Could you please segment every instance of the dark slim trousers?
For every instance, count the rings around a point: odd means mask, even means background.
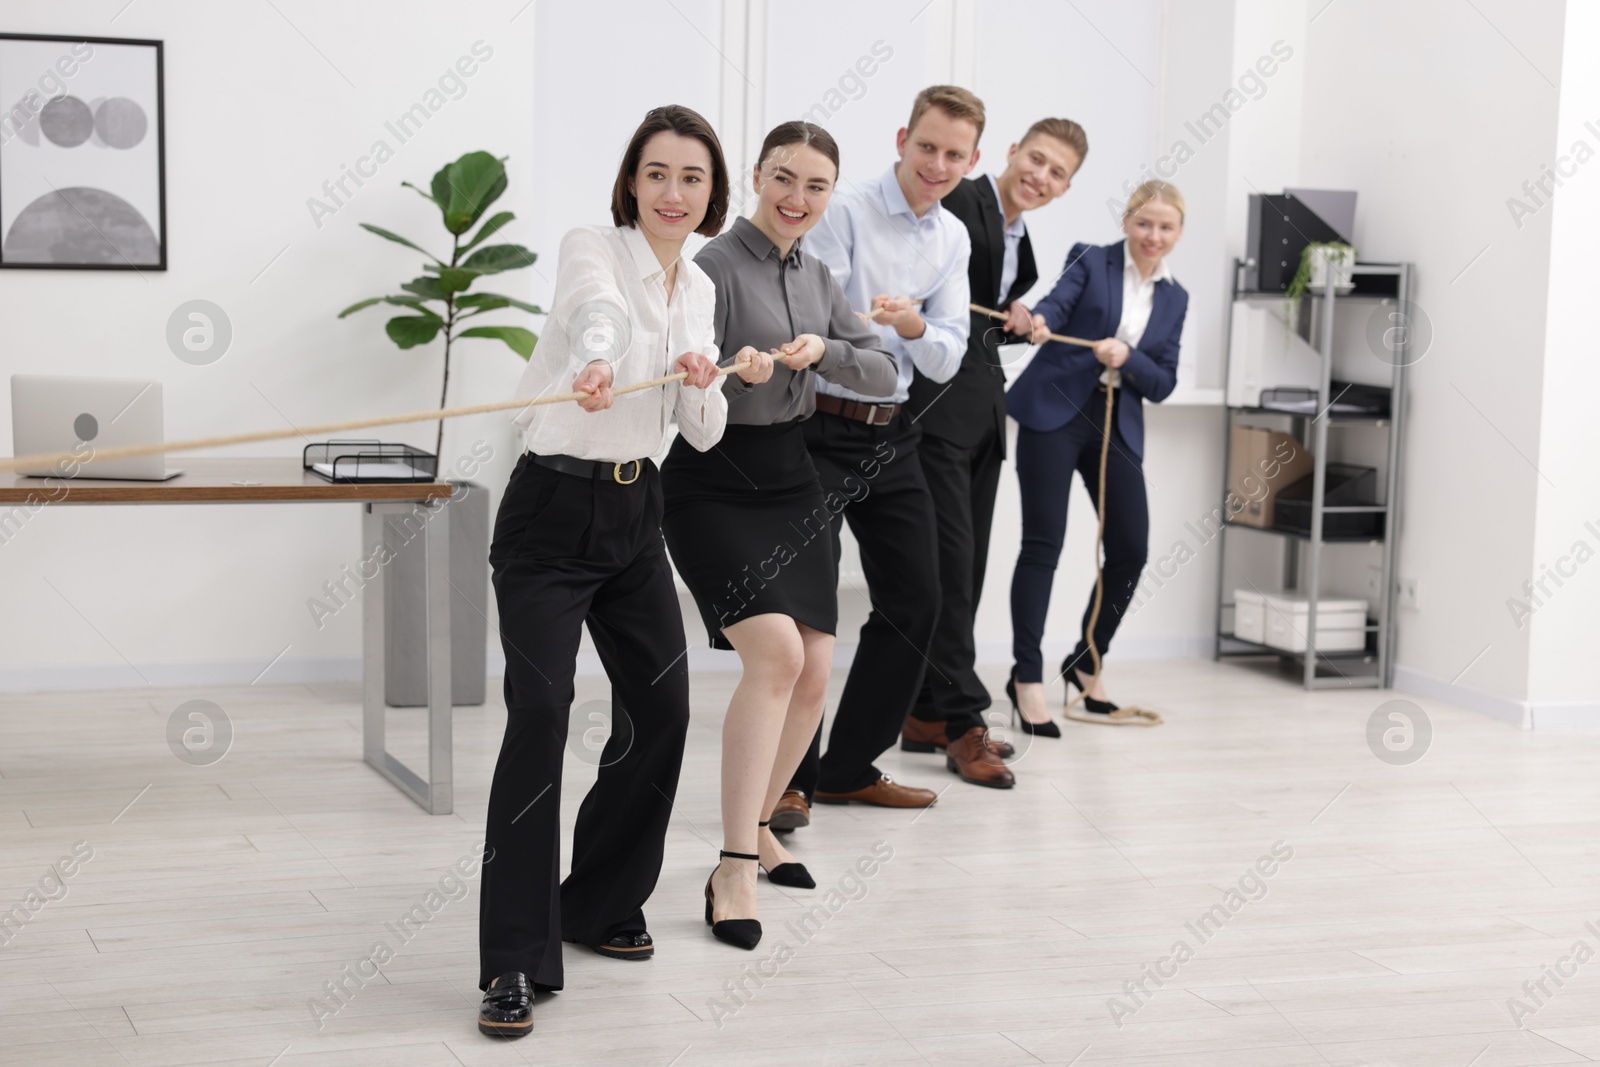
[[[649,461],[631,486],[612,481],[610,464],[593,480],[537,466],[524,454],[512,475],[497,517],[490,555],[504,649],[507,724],[489,799],[480,911],[480,988],[507,971],[522,971],[539,990],[563,987],[562,939],[596,945],[621,932],[645,930],[642,906],[658,879],[689,720],[688,677],[680,609],[660,529],[662,501],[658,470]],[[575,824],[571,873],[559,883],[561,778],[574,688],[575,661],[585,621],[612,686],[612,733],[599,757],[597,778],[580,807]]]
[[[1044,681],[1041,649],[1052,583],[1065,535],[1072,471],[1078,471],[1097,510],[1105,508],[1104,599],[1094,632],[1096,648],[1103,657],[1131,601],[1147,557],[1149,517],[1141,459],[1131,451],[1117,430],[1113,429],[1107,463],[1105,502],[1096,499],[1105,404],[1104,393],[1097,390],[1077,416],[1059,430],[1040,433],[1021,427],[1018,437],[1016,459],[1022,509],[1022,543],[1011,586],[1015,671],[1018,682]],[[1070,666],[1091,674],[1094,667],[1086,636],[1093,599],[1092,589],[1077,645],[1062,664],[1062,675]],[[1127,399],[1119,390],[1114,402],[1119,405]]]
[[[841,589],[841,597],[868,596],[871,606],[833,721],[826,754],[822,756],[820,728],[790,785],[810,796],[816,791],[848,792],[867,787],[882,775],[872,762],[895,743],[920,687],[940,603],[936,527],[931,497],[917,456],[920,432],[903,413],[884,426],[875,427],[820,412],[802,424],[807,442],[833,516],[836,571],[842,522],[848,522],[859,548],[867,590]]]
[[[929,652],[930,663],[913,715],[928,722],[943,721],[948,739],[955,740],[972,728],[984,726],[981,713],[991,705],[990,694],[975,672],[975,615],[983,586],[995,503],[1003,462],[1002,428],[993,425],[977,444],[969,448],[925,433],[917,451],[933,501],[937,527],[941,605]]]

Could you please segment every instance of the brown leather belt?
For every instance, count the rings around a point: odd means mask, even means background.
[[[816,406],[818,411],[875,426],[887,425],[901,410],[902,405],[894,403],[875,403],[856,401],[818,392],[815,396]]]

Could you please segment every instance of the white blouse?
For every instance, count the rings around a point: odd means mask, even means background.
[[[1114,336],[1132,348],[1139,346],[1153,310],[1153,296],[1156,283],[1163,280],[1173,281],[1173,275],[1164,256],[1147,279],[1143,277],[1124,240],[1123,298],[1120,324]],[[1113,384],[1120,384],[1120,371],[1108,370],[1101,373],[1100,382],[1106,383],[1109,375]]]
[[[715,364],[719,358],[714,339],[715,290],[709,277],[689,259],[680,258],[671,300],[667,297],[664,271],[644,235],[635,227],[580,227],[567,232],[561,243],[555,294],[549,317],[514,395],[518,400],[572,392],[572,383],[588,363],[602,359],[613,365],[613,389],[672,374],[672,364],[685,352],[699,352]],[[674,414],[681,432],[697,450],[706,451],[720,440],[726,423],[727,404],[720,377],[703,390],[677,382],[616,397],[611,408],[590,414],[573,401],[523,408],[513,420],[522,430],[525,449],[540,454],[564,454],[582,459],[617,462],[652,456],[663,449]]]

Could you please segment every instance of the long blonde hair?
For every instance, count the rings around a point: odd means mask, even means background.
[[[1180,222],[1184,221],[1185,213],[1184,201],[1181,193],[1175,185],[1158,179],[1145,181],[1130,194],[1123,215],[1124,220],[1135,215],[1149,203],[1155,201],[1168,203],[1179,212]]]

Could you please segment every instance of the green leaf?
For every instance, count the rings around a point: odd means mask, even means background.
[[[379,297],[364,300],[350,306],[339,313],[337,317],[341,319],[355,312],[374,305],[383,302],[385,298]]]
[[[450,186],[448,178],[448,172],[451,164],[445,164],[433,177],[431,183],[432,194],[431,198],[437,203],[442,213],[448,210],[450,195]]]
[[[475,316],[486,312],[511,306],[506,298],[497,298],[486,302],[480,302],[464,303],[459,299],[456,305],[459,311],[462,307],[475,309],[457,316],[458,321],[462,319]],[[470,300],[476,294],[466,294],[462,300]]]
[[[440,179],[441,175],[449,192],[444,218],[446,228],[453,234],[459,235],[472,227],[483,213],[505,190],[507,183],[504,165],[490,153],[478,151],[466,154],[444,168],[434,179],[435,197],[441,195]]]
[[[400,348],[405,349],[430,342],[435,338],[443,325],[443,320],[437,317],[399,316],[389,320],[386,325],[386,333]]]
[[[433,195],[408,181],[402,181],[401,186],[412,189],[425,199],[439,207],[442,211],[445,205]]]
[[[515,307],[534,314],[545,314],[542,308],[504,295],[480,292],[462,296],[456,299],[456,307],[480,307],[484,310],[507,307]]]
[[[419,298],[400,296],[387,296],[382,300],[391,305],[405,307],[413,309],[425,316],[442,320],[441,316],[422,302]]]
[[[461,247],[460,252],[469,251],[495,232],[515,219],[513,212],[506,211],[496,214],[487,221],[467,244]]]
[[[440,286],[437,278],[424,275],[400,284],[400,288],[425,299],[447,299],[448,295]]]
[[[464,268],[476,270],[485,274],[502,272],[531,266],[536,261],[536,255],[523,246],[512,244],[489,245],[476,251],[461,264]]]
[[[538,337],[530,331],[520,327],[506,326],[485,326],[471,328],[461,332],[458,336],[463,338],[470,337],[497,338],[503,341],[514,351],[526,360],[530,358]]]
[[[438,271],[439,277],[438,282],[440,289],[448,293],[454,293],[466,290],[482,272],[464,267],[446,267]]]
[[[422,253],[437,262],[441,262],[437,257],[412,241],[385,229],[366,223],[359,223],[361,227],[382,237],[389,240],[411,248]]]

